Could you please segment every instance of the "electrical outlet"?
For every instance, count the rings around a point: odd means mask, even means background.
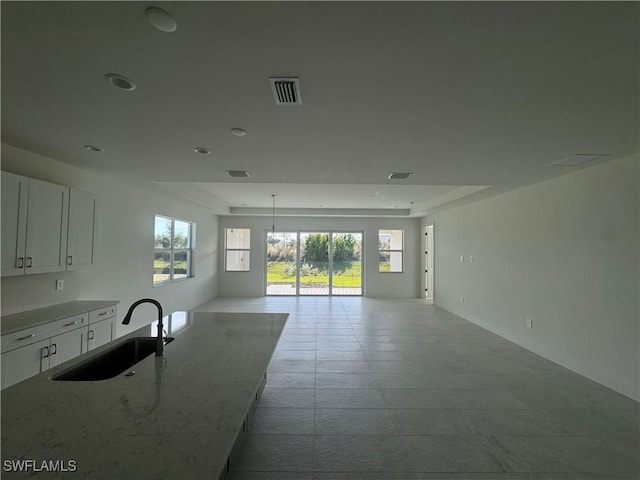
[[[526,324],[527,328],[532,328],[532,319],[530,318],[526,318]]]
[[[469,262],[472,263],[474,262],[474,255],[470,255],[469,258]]]
[[[64,287],[64,281],[63,279],[59,279],[57,280],[56,281],[56,290],[62,290]]]
[[[462,255],[458,258],[460,258],[460,262],[464,262],[464,256]]]

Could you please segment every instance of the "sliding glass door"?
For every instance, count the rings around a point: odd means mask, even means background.
[[[300,232],[300,254],[298,295],[329,295],[329,233],[325,232]]]
[[[362,232],[268,232],[266,246],[266,295],[362,295]]]
[[[269,232],[267,236],[266,249],[266,295],[297,295],[297,280],[298,234],[295,232]]]
[[[350,232],[333,232],[331,244],[332,248],[331,282],[332,290],[332,295],[362,295],[362,233],[358,232],[354,233]]]

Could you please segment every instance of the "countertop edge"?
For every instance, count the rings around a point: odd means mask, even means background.
[[[140,327],[124,336],[120,337],[112,342],[97,349],[70,360],[39,375],[31,379],[26,381],[24,385],[19,385],[3,390],[3,414],[9,414],[5,407],[16,401],[21,401],[20,399],[28,396],[29,388],[25,388],[28,382],[35,386],[38,384],[46,386],[45,382],[50,382],[49,378],[54,374],[88,360],[93,357],[98,355],[103,351],[113,347],[118,344],[134,337],[149,335],[151,328],[151,323]],[[248,395],[241,400],[237,405],[233,418],[237,419],[239,428],[234,429],[235,434],[231,435],[231,431],[227,429],[228,441],[224,446],[218,444],[219,450],[211,452],[211,462],[208,469],[209,475],[214,475],[214,479],[221,475],[226,467],[227,462],[238,439],[242,434],[242,421],[239,414],[242,413],[242,418],[246,418],[251,412],[254,405],[255,394],[260,390],[263,380],[259,382],[251,386],[252,391],[250,396]],[[246,317],[246,315],[272,317],[279,325],[276,330],[274,339],[273,333],[264,339],[271,338],[267,341],[271,346],[267,347],[269,353],[263,357],[263,363],[258,368],[261,379],[264,379],[265,372],[267,371],[269,362],[273,357],[276,344],[289,315],[287,313],[261,312],[253,312],[249,314],[243,313],[212,312],[212,313],[207,312],[205,313],[197,313],[193,316],[203,317],[204,322],[208,323],[209,317],[212,319],[217,316],[228,317]],[[11,427],[7,429],[3,428],[3,447],[7,447],[5,442],[9,440],[10,436],[8,437]],[[152,369],[140,367],[141,373],[146,369],[146,374],[143,374],[142,381],[148,383],[144,378],[151,378],[149,375],[153,373]],[[118,387],[124,385],[122,382],[124,377],[119,375],[119,380],[114,377],[112,387]],[[59,389],[49,388],[49,396]],[[182,331],[173,333],[177,337],[181,337]],[[237,338],[238,332],[235,332],[230,339]],[[18,421],[33,421],[26,418],[18,419]],[[147,364],[158,363],[150,359]],[[219,418],[229,418],[226,413]],[[8,453],[6,448],[2,448],[4,450],[3,454]],[[176,342],[180,342],[181,338],[176,338]],[[127,389],[123,389],[123,391],[131,391],[131,388]],[[9,397],[16,397],[10,402]],[[4,424],[4,417],[2,427],[9,426]],[[54,410],[59,407],[53,406]],[[189,332],[187,328],[184,333]],[[58,477],[54,472],[53,476]],[[179,410],[184,410],[181,406]],[[75,478],[72,474],[70,478]],[[74,391],[78,388],[72,388]],[[187,355],[189,356],[187,347]],[[223,413],[219,411],[219,415]],[[35,425],[39,425],[37,421]],[[237,350],[231,349],[235,352]],[[111,384],[112,381],[108,380]],[[19,473],[17,476],[20,477]]]
[[[2,316],[0,319],[0,335],[6,335],[60,320],[68,317],[85,313],[98,309],[119,304],[120,300],[76,300],[39,308]]]

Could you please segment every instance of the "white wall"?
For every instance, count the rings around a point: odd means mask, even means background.
[[[354,218],[332,217],[276,217],[276,231],[339,231],[365,231],[363,248],[365,265],[364,288],[364,295],[368,297],[391,298],[415,298],[419,296],[420,246],[419,219],[395,218]],[[218,260],[220,267],[219,297],[260,296],[265,295],[265,248],[266,232],[272,229],[272,218],[255,216],[220,216],[220,238],[224,238],[224,228],[251,228],[251,237],[250,272],[224,272],[223,244],[220,248]],[[378,273],[378,229],[403,229],[405,237],[404,242],[404,273]]]
[[[166,313],[191,308],[216,296],[217,280],[217,259],[218,224],[217,217],[203,207],[174,197],[152,184],[135,184],[84,170],[7,145],[2,143],[2,169],[11,172],[96,193],[98,197],[97,252],[95,264],[79,271],[2,278],[2,315],[63,302],[84,299],[119,299],[119,321],[123,318],[129,305],[139,298],[150,297],[160,301]],[[154,214],[160,214],[196,222],[195,277],[173,284],[152,288],[153,248]],[[155,317],[154,307],[141,306],[132,323],[138,324]],[[64,279],[64,290],[55,291],[55,279]],[[132,329],[119,325],[118,336]]]
[[[433,221],[435,225],[435,303],[440,306],[575,371],[633,398],[639,399],[639,259],[639,156],[635,155],[566,174],[554,179],[424,218],[422,224]],[[533,329],[526,328],[526,318],[532,318]],[[469,262],[469,255],[474,255],[474,263]]]

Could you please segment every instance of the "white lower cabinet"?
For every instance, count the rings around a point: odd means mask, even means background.
[[[94,349],[112,341],[115,337],[115,327],[117,307],[115,304],[107,307],[89,312],[88,319],[89,324],[87,342],[87,351]]]
[[[80,355],[86,351],[85,346],[87,334],[86,327],[51,337],[48,355],[48,364],[43,357],[43,366],[42,371],[51,368]]]
[[[114,335],[115,317],[107,319],[90,324],[88,329],[87,344],[87,351],[90,351],[96,348],[112,341]]]
[[[86,322],[79,322],[79,326],[74,329],[15,349],[1,354],[0,358],[2,365],[1,387],[5,388],[78,356],[86,351],[86,345],[87,331]],[[30,334],[31,330],[25,330],[21,338],[33,336],[34,339],[40,336],[35,333]]]
[[[2,372],[1,381],[1,387],[5,388],[35,375],[43,371],[42,366],[45,360],[44,355],[48,355],[50,340],[46,339],[2,354],[1,359]]]
[[[115,304],[107,307],[68,317],[4,335],[0,338],[2,343],[0,386],[5,388],[70,360],[88,351],[109,343],[115,338],[115,325],[117,308]]]

